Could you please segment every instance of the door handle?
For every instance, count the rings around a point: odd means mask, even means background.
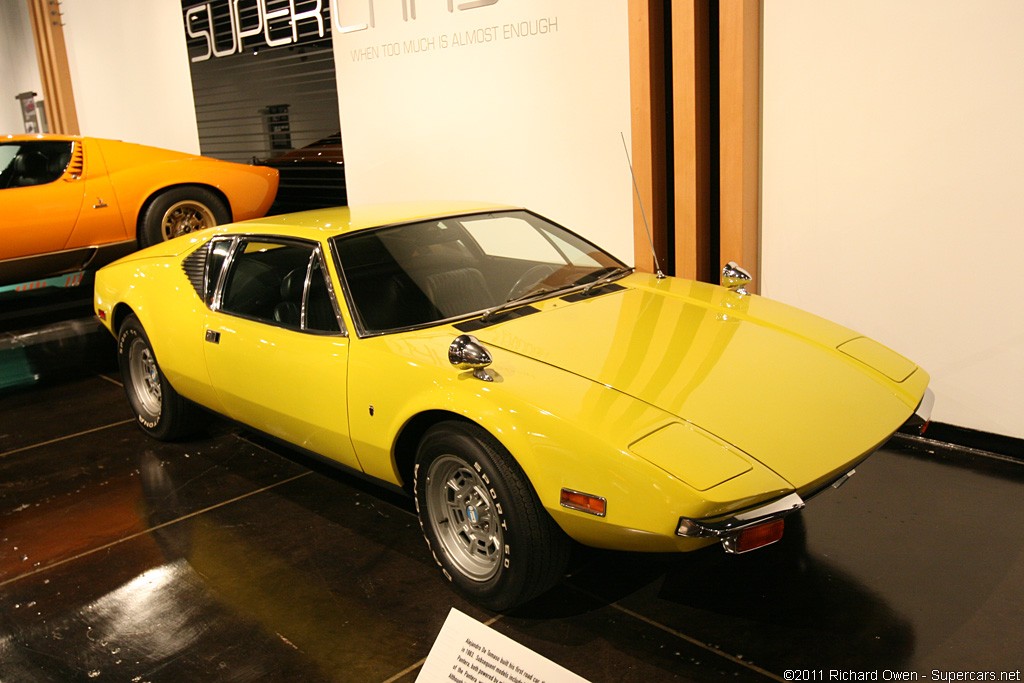
[[[218,344],[220,340],[220,332],[208,328],[205,332],[205,341],[216,344]]]

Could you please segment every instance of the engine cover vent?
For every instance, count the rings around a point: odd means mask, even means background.
[[[185,258],[182,263],[182,267],[187,277],[201,300],[205,300],[205,276],[207,259],[211,246],[212,242],[208,242]]]

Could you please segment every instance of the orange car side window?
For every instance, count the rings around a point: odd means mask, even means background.
[[[0,189],[33,186],[51,183],[59,179],[66,170],[71,158],[73,142],[69,141],[26,141],[28,142],[6,143],[0,145],[0,164],[4,165],[0,171]]]

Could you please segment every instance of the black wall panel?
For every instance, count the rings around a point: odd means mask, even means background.
[[[206,156],[243,163],[265,163],[281,170],[281,187],[272,213],[346,203],[329,2],[325,0],[211,0],[201,3],[183,0],[183,13],[201,150]]]

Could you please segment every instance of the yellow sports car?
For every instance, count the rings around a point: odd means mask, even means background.
[[[905,423],[926,420],[931,401],[926,372],[896,353],[848,329],[743,290],[749,276],[731,263],[723,278],[728,287],[638,273],[581,237],[525,209],[488,205],[432,203],[318,210],[223,226],[151,247],[99,270],[95,286],[95,312],[115,337],[127,397],[142,429],[160,440],[186,434],[197,404],[414,496],[426,539],[446,578],[463,594],[496,610],[533,598],[558,581],[572,540],[593,546],[636,551],[688,551],[719,542],[729,552],[744,552],[780,539],[786,517],[818,493],[847,480],[856,466]]]
[[[206,227],[264,215],[272,204],[278,187],[278,171],[269,168],[239,164],[118,141],[86,137],[51,135],[19,135],[0,138],[0,291],[78,284],[84,269],[95,268],[136,249]]]

